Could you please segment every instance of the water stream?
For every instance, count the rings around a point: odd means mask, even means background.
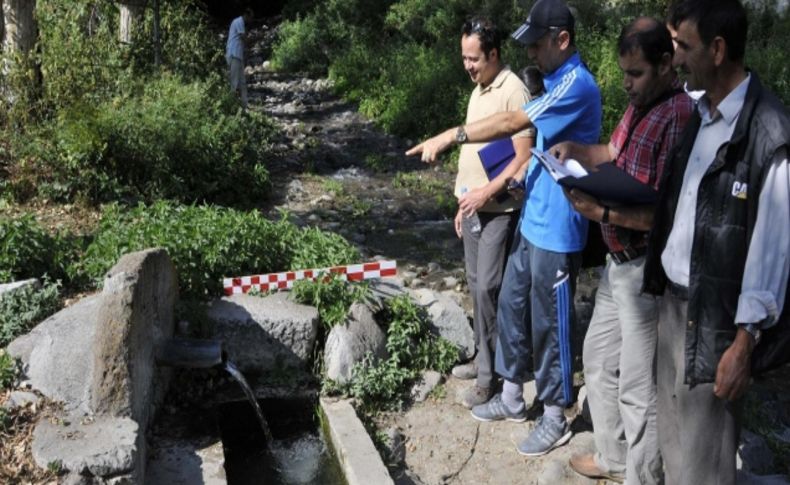
[[[266,440],[267,445],[271,446],[274,440],[268,424],[265,418],[258,402],[252,390],[241,372],[231,361],[227,360],[223,364],[226,371],[239,383],[248,399],[252,405],[254,409]]]

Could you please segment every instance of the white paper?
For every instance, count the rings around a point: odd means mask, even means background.
[[[538,150],[533,148],[531,151],[543,164],[550,174],[556,181],[569,176],[576,178],[580,178],[589,174],[576,159],[567,159],[562,163],[555,157],[549,153]]]

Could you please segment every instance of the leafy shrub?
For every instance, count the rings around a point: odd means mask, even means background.
[[[116,200],[120,197],[142,198],[149,201],[159,198],[170,198],[188,201],[206,201],[225,202],[257,200],[265,195],[269,175],[264,165],[267,142],[274,131],[273,125],[262,114],[237,112],[235,102],[217,77],[201,82],[185,83],[173,76],[166,76],[131,86],[124,94],[96,105],[81,103],[62,110],[52,122],[18,140],[17,150],[23,160],[28,160],[27,166],[17,168],[17,181],[35,179],[38,193],[49,198],[68,200],[78,197],[94,202]]]
[[[140,205],[126,212],[116,205],[107,206],[94,240],[88,247],[83,260],[74,270],[86,275],[98,283],[123,254],[152,247],[162,247],[167,249],[178,271],[182,295],[200,298],[221,292],[221,277],[279,271],[292,268],[310,268],[352,263],[358,256],[357,251],[338,235],[323,232],[315,228],[301,229],[283,219],[275,222],[267,220],[256,211],[247,212],[210,206],[181,206],[161,201],[150,206]]]
[[[0,347],[5,347],[14,339],[28,331],[35,325],[55,312],[60,308],[59,283],[47,283],[40,289],[30,286],[24,287],[3,295],[0,299]]]
[[[318,309],[320,320],[327,329],[344,322],[352,303],[364,300],[369,294],[369,288],[364,282],[360,283],[348,282],[333,274],[324,279],[315,281],[307,280],[298,281],[294,284],[293,293],[296,300],[301,303],[312,306]]]
[[[5,349],[0,349],[0,392],[13,386],[19,374],[19,366],[16,360],[7,353]],[[2,416],[0,414],[0,430],[3,430]],[[0,410],[5,410],[1,406]]]
[[[119,10],[113,2],[101,2],[94,0],[39,0],[35,6],[39,29],[41,69],[43,74],[45,103],[55,111],[78,103],[97,103],[121,92],[137,75],[152,72],[154,67],[153,22],[153,9],[149,6],[135,28],[132,45],[125,45],[118,41]],[[160,1],[160,16],[162,68],[188,79],[202,78],[216,66],[222,51],[219,39],[211,33],[204,15],[193,0]]]
[[[369,356],[354,368],[353,375],[348,392],[363,402],[365,406],[372,408],[380,407],[395,408],[401,404],[410,383],[414,381],[423,369],[432,369],[443,373],[448,371],[457,360],[459,352],[454,345],[444,339],[431,334],[428,327],[428,317],[426,311],[411,300],[409,296],[403,295],[388,301],[383,320],[388,322],[386,346],[389,356],[387,360],[376,362]]]
[[[76,256],[78,248],[78,241],[66,235],[51,235],[37,223],[31,214],[18,217],[8,218],[0,218],[0,282],[12,281],[16,279],[39,278],[45,275],[58,279],[65,278],[67,274],[67,269]]]

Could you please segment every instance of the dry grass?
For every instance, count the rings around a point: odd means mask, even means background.
[[[41,469],[34,462],[32,452],[33,431],[39,420],[52,418],[60,407],[45,397],[37,404],[31,404],[9,411],[5,418],[0,425],[0,483],[7,484],[53,484],[58,483],[58,470]],[[12,391],[7,389],[0,396],[0,406],[6,403]]]

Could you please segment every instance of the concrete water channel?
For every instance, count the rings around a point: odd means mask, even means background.
[[[223,369],[239,384],[247,400],[218,401],[201,412],[184,415],[168,420],[158,430],[160,444],[151,456],[146,474],[146,482],[157,484],[190,483],[242,485],[270,484],[275,485],[318,484],[325,485],[384,484],[393,483],[374,445],[350,404],[344,400],[319,399],[315,392],[300,393],[274,398],[260,399],[236,366],[229,360],[222,341],[175,338],[169,341],[161,350],[157,360],[160,365],[189,369]],[[205,438],[205,433],[221,439]],[[195,463],[194,456],[200,457],[200,464]]]

